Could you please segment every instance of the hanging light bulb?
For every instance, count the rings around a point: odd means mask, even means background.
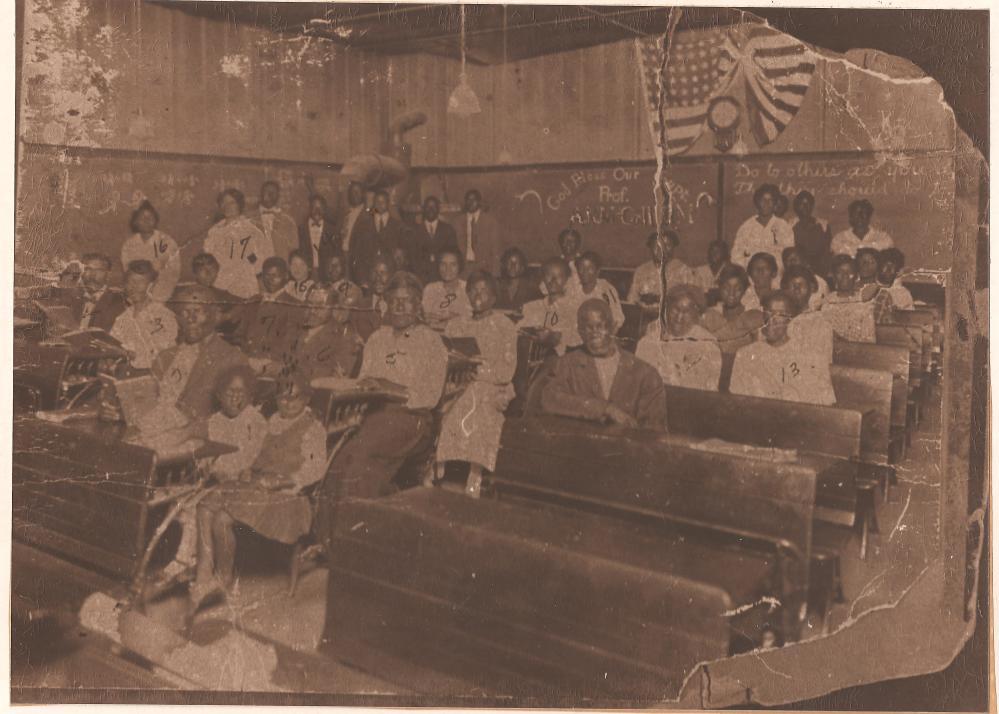
[[[463,3],[460,7],[460,37],[461,71],[458,85],[451,94],[448,101],[448,113],[455,114],[462,117],[467,117],[481,112],[480,103],[475,93],[469,84],[466,72],[465,20],[465,8]]]

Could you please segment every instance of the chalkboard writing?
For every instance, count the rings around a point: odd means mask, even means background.
[[[185,275],[189,276],[190,258],[199,250],[206,232],[216,219],[216,197],[223,188],[232,187],[245,192],[248,213],[257,203],[261,182],[275,179],[281,187],[280,207],[301,222],[307,213],[308,190],[305,176],[313,176],[316,190],[326,196],[332,210],[337,206],[338,177],[336,172],[312,164],[268,166],[266,162],[254,163],[219,160],[186,160],[151,156],[138,159],[107,153],[82,155],[55,149],[28,146],[22,155],[17,214],[16,261],[19,267],[44,267],[93,250],[105,252],[117,263],[123,241],[128,237],[130,214],[141,201],[149,199],[160,213],[160,229],[173,237],[181,245]]]
[[[643,239],[655,229],[653,190],[656,166],[611,166],[607,167],[480,172],[451,172],[424,176],[421,183],[423,195],[436,195],[446,201],[444,219],[456,222],[465,190],[476,187],[482,192],[484,201],[501,225],[504,248],[516,245],[522,248],[533,263],[558,253],[557,236],[563,228],[574,227],[582,234],[584,250],[594,250],[601,254],[607,266],[633,267],[648,259]],[[683,237],[679,257],[695,263],[703,263],[707,245],[717,234],[717,165],[687,165],[673,166],[670,175],[673,192],[673,224]]]
[[[724,238],[731,242],[740,224],[755,213],[751,195],[761,183],[774,183],[791,200],[802,189],[811,192],[816,198],[815,216],[828,220],[833,234],[849,228],[847,210],[850,203],[861,198],[869,200],[875,206],[874,225],[888,232],[907,257],[907,267],[934,270],[948,268],[950,258],[950,240],[953,233],[955,177],[953,159],[949,157],[882,156],[847,159],[805,160],[792,158],[748,160],[724,165]],[[789,209],[785,219],[794,219],[793,209]]]

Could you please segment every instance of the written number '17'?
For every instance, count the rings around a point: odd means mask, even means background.
[[[239,244],[242,246],[240,254],[239,259],[244,259],[248,245],[251,239],[249,235],[239,240]],[[235,241],[230,241],[230,259],[235,258],[234,253]]]

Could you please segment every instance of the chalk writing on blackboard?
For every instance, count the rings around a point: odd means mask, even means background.
[[[929,198],[937,207],[945,208],[951,204],[946,187],[953,182],[953,169],[948,165],[936,166],[911,162],[904,159],[874,159],[869,162],[849,165],[824,163],[820,161],[802,161],[786,164],[759,164],[737,163],[734,168],[733,190],[736,195],[753,193],[760,183],[768,182],[777,184],[784,195],[792,197],[802,190],[821,191],[822,196],[851,198],[917,194]]]

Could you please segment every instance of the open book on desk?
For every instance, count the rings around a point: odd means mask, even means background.
[[[126,425],[137,427],[140,418],[151,410],[157,403],[159,395],[159,386],[155,377],[150,374],[119,378],[104,374],[100,374],[100,380],[106,385],[114,388]]]

